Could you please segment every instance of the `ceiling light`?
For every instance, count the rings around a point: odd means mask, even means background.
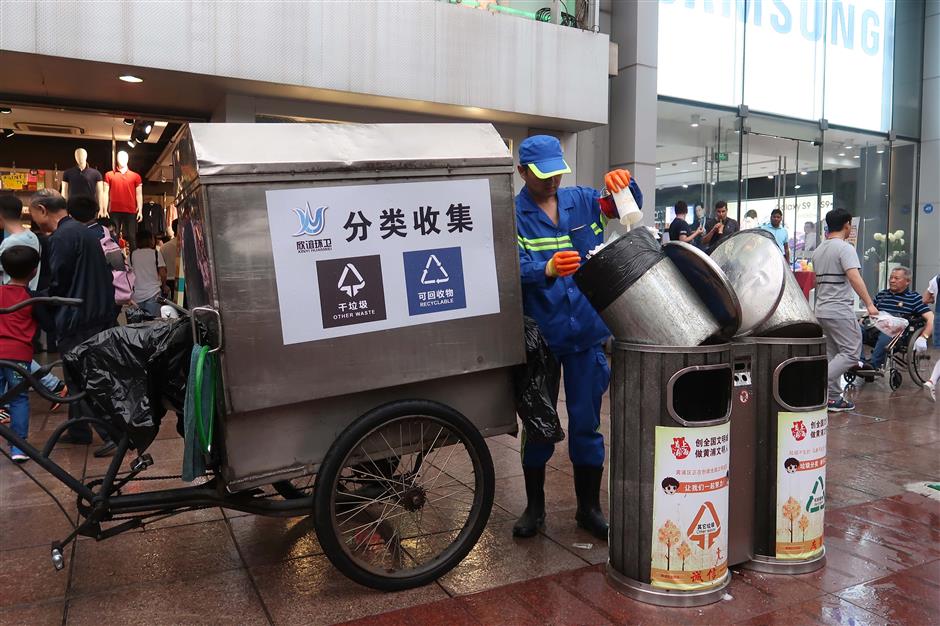
[[[142,83],[143,79],[133,75],[128,74],[119,76],[119,80],[130,83]]]
[[[148,124],[144,126],[144,132],[149,135],[153,128],[152,124],[149,124],[148,122]]]
[[[840,157],[844,157],[846,156],[845,152],[841,152],[837,154]]]
[[[657,170],[660,170],[661,168],[661,164],[657,164],[656,167]]]
[[[693,114],[692,116],[691,114],[691,119],[690,126],[694,128],[698,127],[699,126],[700,116],[697,114]]]
[[[851,150],[853,149],[853,145],[849,144],[846,144],[844,147],[845,150]]]
[[[794,189],[800,189],[801,187],[802,186],[798,184],[794,186]]]
[[[12,113],[12,109],[8,107],[0,107],[0,114],[10,114]]]
[[[135,148],[137,144],[133,139],[127,141],[127,145],[131,148]]]
[[[801,172],[800,170],[800,175],[805,175],[803,176],[807,175],[807,171],[803,170]]]
[[[773,175],[769,174],[767,176],[768,179],[773,179],[774,177]]]
[[[860,155],[857,154],[852,157],[855,159],[860,159]]]
[[[694,165],[698,165],[698,160],[697,158],[693,158],[691,162],[693,166]]]
[[[14,136],[16,132],[12,129],[7,129],[2,131],[4,138],[10,138]]]
[[[684,184],[683,183],[682,188],[688,188],[689,185],[688,184]]]
[[[713,186],[714,186],[718,183],[716,181],[712,181],[710,184]]]
[[[884,153],[885,151],[884,147],[882,146],[878,146],[878,147],[876,150],[877,153],[880,154]]]
[[[129,126],[133,126],[134,124],[134,120],[131,118],[124,118],[123,121],[124,124]]]

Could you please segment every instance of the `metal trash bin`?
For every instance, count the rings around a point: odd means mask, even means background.
[[[610,516],[608,580],[615,589],[639,601],[664,606],[696,606],[718,601],[730,579],[727,566],[728,478],[732,381],[731,349],[728,344],[692,347],[649,346],[616,341],[614,345],[611,387]]]
[[[753,560],[755,552],[754,525],[756,490],[755,472],[757,449],[757,416],[753,374],[755,350],[755,343],[735,341],[732,345],[732,380],[731,439],[733,443],[731,450],[729,480],[735,493],[729,504],[729,543],[728,550],[730,567]]]
[[[824,530],[827,412],[827,358],[824,338],[790,338],[748,337],[740,340],[739,354],[752,354],[751,371],[754,389],[750,403],[756,419],[756,443],[753,456],[755,493],[753,521],[754,555],[743,567],[768,573],[793,574],[815,571],[825,565]],[[739,478],[736,472],[747,465],[748,458],[735,456],[732,460],[732,479]]]

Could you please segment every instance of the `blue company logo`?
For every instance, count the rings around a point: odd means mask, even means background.
[[[297,232],[293,234],[294,237],[305,236],[317,236],[322,232],[325,226],[325,212],[328,206],[322,206],[312,209],[308,201],[305,209],[293,208],[292,210],[297,216],[299,220],[300,228]]]

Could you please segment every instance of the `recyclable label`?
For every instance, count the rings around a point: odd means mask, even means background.
[[[776,558],[784,560],[801,560],[810,559],[822,553],[824,531],[826,447],[828,419],[826,409],[800,413],[788,412],[779,412],[777,440]]]
[[[730,422],[717,426],[698,428],[677,428],[657,426],[655,437],[652,557],[651,584],[655,587],[679,590],[702,590],[721,584],[727,572]]]

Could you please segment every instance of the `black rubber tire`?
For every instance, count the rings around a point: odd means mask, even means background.
[[[896,390],[902,385],[903,379],[900,370],[895,369],[891,369],[889,376],[889,385],[892,390]]]
[[[495,491],[495,473],[490,453],[485,440],[478,430],[465,416],[448,406],[428,400],[403,400],[380,406],[360,417],[342,432],[330,448],[318,472],[314,489],[314,515],[317,538],[325,554],[334,566],[350,579],[365,586],[384,591],[395,591],[419,587],[437,580],[462,561],[475,545],[487,524],[493,503]],[[383,576],[363,568],[347,554],[333,526],[334,487],[347,456],[374,430],[394,420],[408,417],[430,417],[446,424],[462,438],[471,456],[475,473],[474,500],[467,522],[454,541],[441,553],[450,553],[423,571],[409,576]]]
[[[922,367],[919,355],[915,349],[915,344],[917,340],[923,333],[923,327],[912,334],[908,343],[907,351],[908,371],[913,383],[918,386],[922,386],[929,380],[933,368],[932,364]],[[928,342],[928,350],[931,349]]]

